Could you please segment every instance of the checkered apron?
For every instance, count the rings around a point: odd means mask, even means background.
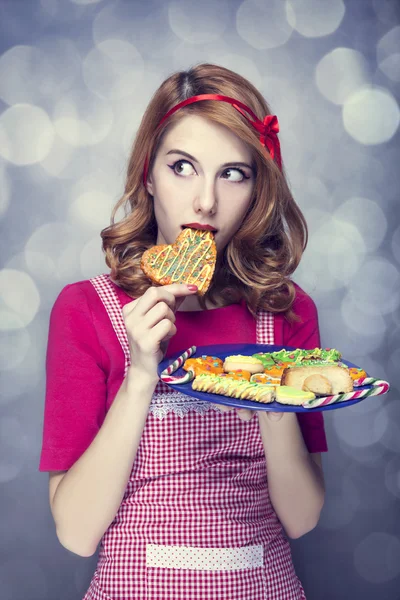
[[[153,396],[146,423],[124,496],[117,514],[102,538],[96,569],[84,600],[305,600],[305,594],[294,570],[289,543],[269,499],[265,456],[256,412],[250,421],[241,421],[235,411],[223,412],[216,405],[175,392],[159,381]],[[125,354],[125,374],[130,362],[129,347],[120,303],[108,275],[101,275],[91,280],[103,303]],[[260,312],[257,319],[257,343],[273,343],[273,314]]]

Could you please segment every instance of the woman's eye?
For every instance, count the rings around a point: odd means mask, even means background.
[[[177,175],[186,176],[193,174],[194,170],[193,166],[187,161],[183,160],[179,160],[170,167]]]
[[[226,176],[225,178],[233,182],[240,182],[244,180],[245,179],[249,179],[241,169],[230,168],[225,171],[223,175]]]

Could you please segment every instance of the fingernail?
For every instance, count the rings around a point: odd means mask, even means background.
[[[190,291],[194,291],[193,292],[198,290],[198,287],[195,285],[189,284],[191,285],[187,285],[187,287]]]

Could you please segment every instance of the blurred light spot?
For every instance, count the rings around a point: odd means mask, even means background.
[[[279,0],[270,0],[267,4],[262,0],[245,0],[238,8],[236,16],[236,26],[239,34],[251,47],[261,50],[278,47],[286,43],[292,34],[293,28],[286,20],[284,3]]]
[[[84,193],[76,198],[70,207],[69,213],[73,220],[76,220],[93,229],[99,231],[110,224],[110,217],[112,209],[112,204],[107,193],[99,189],[95,189]]]
[[[356,485],[347,476],[340,480],[340,486],[332,490],[332,493],[326,495],[326,497],[319,526],[325,529],[334,530],[350,524],[360,504],[360,497]]]
[[[397,453],[400,455],[400,405],[398,399],[399,392],[394,388],[395,382],[391,376],[387,377],[391,385],[391,390],[385,401],[385,408],[389,422],[388,427],[381,439],[380,442],[387,449]],[[400,359],[400,350],[397,350],[397,359]],[[399,370],[399,362],[396,363],[397,373]],[[389,397],[393,397],[393,401],[389,401]]]
[[[135,93],[140,85],[144,72],[144,62],[138,50],[131,44],[122,40],[113,40],[109,39],[99,43],[96,47],[91,50],[83,61],[83,74],[85,82],[89,89],[100,96],[109,100],[116,100]]]
[[[366,446],[358,448],[349,446],[345,443],[341,441],[340,447],[347,457],[351,459],[352,463],[356,462],[363,466],[375,468],[377,467],[381,468],[385,464],[386,460],[385,455],[387,455],[387,450],[379,442],[370,446]],[[356,406],[362,406],[368,404],[361,402]],[[343,465],[343,458],[342,463]]]
[[[147,86],[147,77],[154,68],[160,68],[155,59],[160,59],[163,65],[167,56],[169,65],[173,54],[181,39],[172,33],[168,23],[168,4],[159,3],[155,0],[151,0],[142,4],[127,2],[121,2],[105,3],[94,19],[92,30],[95,44],[110,40],[118,40],[128,42],[140,50],[141,55],[146,57],[146,76],[142,81],[142,85]],[[141,88],[141,94],[146,98],[154,93],[157,86],[148,94]],[[185,70],[192,61],[188,58]],[[164,71],[159,84],[165,79]],[[198,58],[192,62],[199,62],[202,60]],[[206,48],[197,48],[202,51]]]
[[[86,244],[81,253],[80,260],[80,266],[83,277],[88,279],[108,271],[105,261],[105,256],[101,248],[101,240],[98,235]]]
[[[385,470],[385,483],[387,488],[392,494],[398,498],[400,498],[400,456],[394,456],[387,464]]]
[[[262,78],[258,69],[253,60],[242,55],[229,53],[220,56],[218,59],[218,64],[224,67],[232,70],[248,79],[258,88],[262,82]]]
[[[35,590],[36,597],[45,599],[48,595],[49,589],[47,584],[48,574],[42,566],[40,557],[34,559],[24,558],[20,555],[16,557],[3,560],[0,566],[0,588],[2,592],[2,600],[15,600],[15,598],[29,598],[32,594],[32,590]],[[15,532],[15,536],[22,535],[23,529]],[[23,577],[20,576],[23,572]]]
[[[379,313],[373,315],[365,313],[361,310],[359,304],[354,299],[351,293],[345,296],[341,304],[341,312],[345,325],[353,331],[357,333],[362,333],[367,330],[370,334],[374,333],[378,333],[386,330],[386,326],[384,318]]]
[[[364,540],[359,543],[354,552],[354,561],[355,567],[360,576],[364,578],[368,582],[376,584],[387,582],[397,577],[400,573],[400,540],[393,535],[383,532],[373,532],[367,536]]]
[[[224,16],[230,13],[229,3],[225,0],[220,0],[216,3],[211,0],[205,0],[205,2],[199,3],[195,0],[173,0],[168,7],[168,15],[170,27],[177,37],[185,41],[195,44],[205,44],[216,40],[223,35],[228,23],[228,19]]]
[[[72,146],[64,142],[59,135],[56,135],[53,144],[51,152],[42,161],[40,165],[43,170],[49,175],[55,177],[60,177],[71,162],[74,150]]]
[[[344,126],[348,134],[352,136],[356,141],[366,145],[381,144],[391,139],[397,130],[400,120],[400,113],[398,105],[392,94],[387,90],[371,86],[363,88],[348,97],[343,107],[342,117]]]
[[[330,196],[326,185],[321,179],[312,175],[306,174],[297,176],[293,181],[291,187],[296,203],[300,205],[301,209],[305,212],[308,225],[311,233],[315,231],[318,227],[322,225],[324,221],[329,215],[334,205]]]
[[[113,39],[123,40],[131,42],[137,39],[138,31],[138,23],[142,23],[142,18],[137,20],[132,20],[132,8],[131,4],[118,2],[119,3],[106,3],[98,12],[93,21],[93,40],[97,45],[106,40]]]
[[[342,105],[349,96],[367,82],[368,78],[368,65],[362,54],[354,50],[347,48],[337,48],[324,56],[317,65],[315,74],[317,86],[320,91],[327,99],[336,104]]]
[[[395,231],[392,237],[392,240],[391,245],[393,254],[396,260],[400,263],[400,225]]]
[[[307,256],[307,267],[302,260],[298,269],[307,288],[311,282],[317,280],[320,287],[326,291],[349,284],[359,269],[365,256],[366,252],[364,241],[357,228],[352,224],[327,215],[327,217],[318,229],[311,234],[305,256]]]
[[[25,258],[28,269],[37,280],[43,283],[53,283],[58,286],[60,281],[75,273],[77,268],[77,260],[80,250],[79,240],[76,229],[70,225],[61,223],[54,222],[45,224],[35,230],[27,241],[25,248]]]
[[[400,274],[394,265],[384,258],[370,258],[360,268],[357,278],[353,280],[349,286],[349,298],[354,304],[358,305],[361,311],[375,318],[377,314],[387,314],[396,311],[400,304]]]
[[[375,397],[364,399],[353,407],[349,407],[333,411],[333,425],[338,437],[351,447],[367,447],[379,441],[383,436],[388,425],[388,418],[384,410],[380,409]],[[360,406],[364,403],[374,403],[377,410],[375,416],[371,411],[364,413],[356,410]]]
[[[7,212],[9,206],[10,200],[10,181],[7,172],[6,167],[0,163],[0,218]]]
[[[375,466],[372,467],[366,464],[357,463],[351,461],[347,470],[346,475],[356,486],[360,496],[360,505],[358,511],[359,516],[362,510],[366,515],[372,511],[383,511],[390,510],[394,504],[394,500],[387,492],[385,485],[385,478],[384,467],[386,463],[386,455],[376,462]],[[361,448],[359,452],[361,455]]]
[[[399,9],[398,0],[372,0],[372,5],[375,12],[381,22],[390,26],[394,23],[398,21],[399,15]]]
[[[324,303],[328,300],[330,305],[335,308],[330,309],[322,308],[319,310],[321,334],[325,344],[331,347],[340,348],[344,357],[351,362],[353,362],[353,357],[358,357],[361,349],[365,349],[370,353],[381,347],[382,344],[387,335],[387,331],[383,329],[372,334],[368,329],[362,332],[355,333],[352,329],[346,327],[338,312],[337,307],[342,300],[342,295],[335,290],[324,293],[324,288],[321,289],[317,281],[315,290],[310,290],[314,299],[320,295],[321,299]]]
[[[38,73],[38,68],[40,64],[45,58],[43,54],[39,49],[32,46],[22,45],[17,45],[6,51],[0,58],[0,96],[4,101],[10,105],[27,102],[35,102],[38,100],[39,90],[42,82],[41,79],[44,73]]]
[[[215,60],[215,56],[220,56],[229,53],[231,46],[223,39],[219,39],[204,45],[195,45],[179,40],[179,42],[171,51],[172,60],[174,69],[186,71],[189,65],[194,65],[202,62],[209,63],[213,63]],[[153,88],[154,90],[158,85]]]
[[[25,394],[31,396],[34,389],[39,383],[43,381],[43,377],[45,360],[43,353],[38,352],[37,345],[37,340],[29,348],[25,355],[22,363],[1,372],[1,382],[0,405],[5,405],[16,399],[18,399]]]
[[[123,193],[114,173],[111,173],[105,169],[97,168],[76,182],[72,187],[70,191],[71,205],[70,214],[73,219],[92,227],[99,233],[102,228],[110,224],[111,213],[115,203]]]
[[[14,417],[3,417],[0,421],[0,483],[4,483],[15,479],[20,472],[24,462],[24,456],[27,450],[27,439],[18,420]]]
[[[286,0],[286,12],[288,23],[302,35],[309,38],[326,36],[334,32],[339,26],[345,14],[345,6],[342,0],[300,0],[290,1]]]
[[[2,269],[0,272],[0,330],[11,330],[23,328],[33,320],[40,306],[40,298],[39,293],[34,281],[27,273],[11,269]]]
[[[400,350],[399,343],[398,330],[393,338],[394,346],[393,351],[389,354],[387,366],[388,372],[388,377],[392,386],[396,386],[400,391]],[[399,445],[400,443],[400,436],[399,438]]]
[[[39,107],[26,104],[17,104],[3,112],[0,117],[0,154],[10,162],[19,165],[24,165],[33,164],[41,161],[47,156],[51,149],[54,138],[54,131],[53,126],[46,112]]]
[[[264,77],[260,90],[265,96],[271,109],[273,114],[277,113],[279,116],[279,122],[282,129],[286,131],[294,121],[299,113],[299,105],[296,96],[296,89],[290,80],[283,79],[276,77]]]
[[[372,252],[377,250],[385,238],[387,230],[387,219],[382,209],[378,203],[367,198],[359,197],[352,197],[339,206],[334,214],[335,217],[352,224],[356,227],[362,236],[363,240],[368,251]]]
[[[40,0],[40,5],[43,11],[49,15],[53,17],[58,14],[60,6],[59,4],[59,0]]]
[[[0,349],[0,370],[2,371],[14,368],[22,363],[31,345],[31,340],[29,334],[26,329],[22,328],[23,329],[2,331]]]
[[[114,120],[112,109],[106,101],[84,90],[78,92],[72,93],[62,97],[56,105],[54,111],[54,126],[59,136],[67,143],[72,146],[82,146],[95,145],[104,139],[110,131]]]
[[[0,97],[10,105],[21,103],[28,103],[42,106],[43,102],[47,99],[53,100],[70,88],[79,74],[81,63],[80,57],[73,42],[69,39],[53,35],[48,35],[40,38],[36,46],[18,45],[7,50],[0,58]]]
[[[382,37],[377,46],[377,59],[379,67],[383,73],[392,80],[397,82],[400,81],[400,26],[396,26]]]

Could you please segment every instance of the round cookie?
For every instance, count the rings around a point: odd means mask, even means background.
[[[225,372],[235,371],[239,370],[248,371],[252,374],[257,373],[262,373],[264,369],[263,363],[258,359],[257,359],[252,356],[237,355],[233,355],[225,358],[223,367]]]
[[[275,400],[281,404],[301,406],[305,401],[314,399],[315,395],[314,393],[287,386],[278,386],[275,391]]]

